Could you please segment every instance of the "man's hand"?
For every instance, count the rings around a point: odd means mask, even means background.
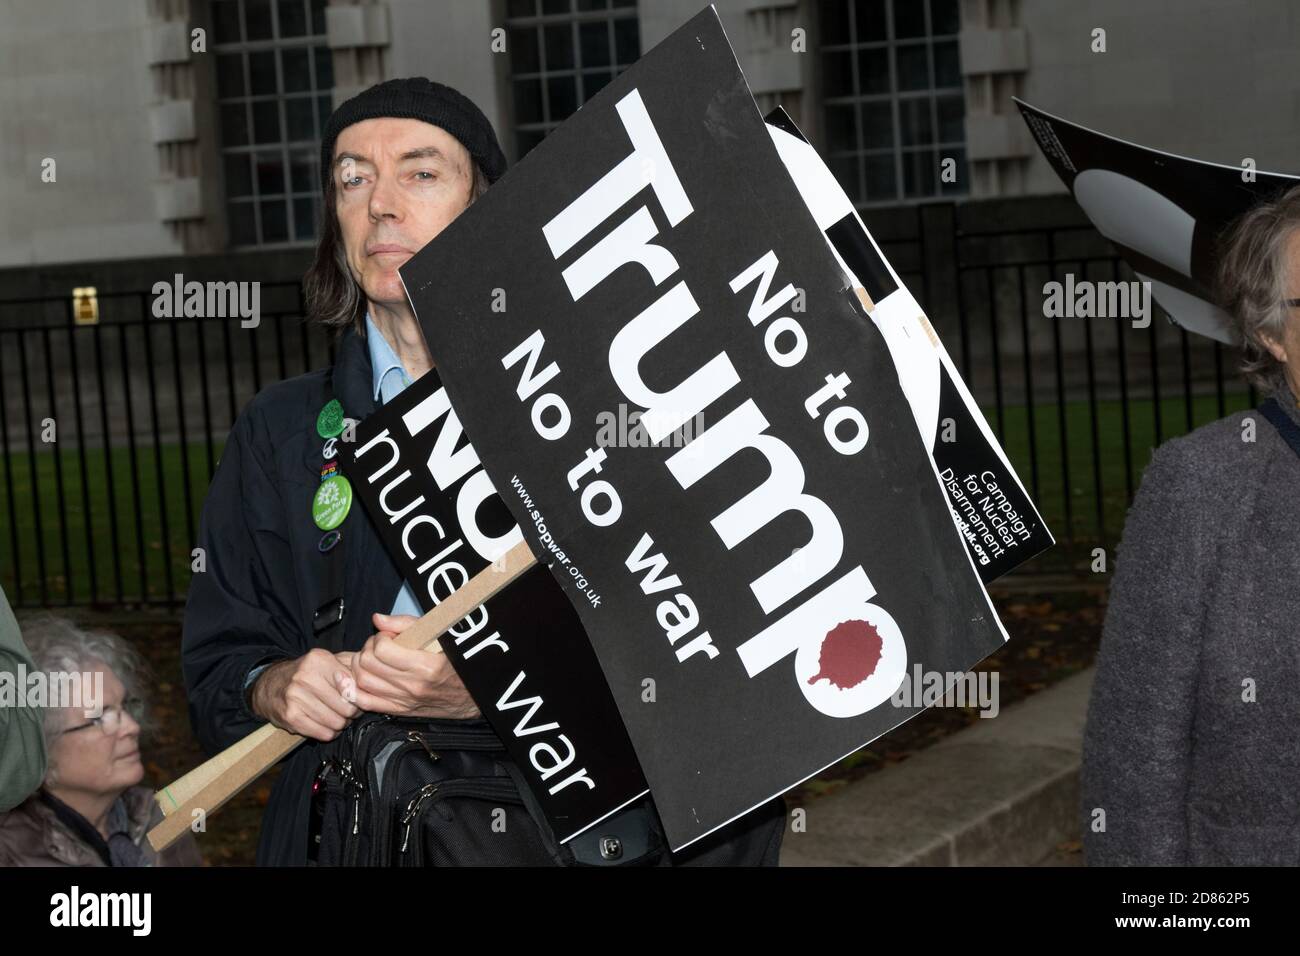
[[[439,647],[432,651],[404,648],[394,639],[419,619],[413,616],[375,614],[372,619],[377,631],[352,659],[351,670],[354,683],[344,687],[345,696],[363,710],[389,714],[424,717],[470,718],[479,716],[480,712],[446,656]]]
[[[261,673],[254,684],[250,702],[253,712],[281,728],[302,736],[322,741],[333,740],[361,710],[343,697],[342,688],[351,677],[350,667],[356,655],[350,652],[335,654],[317,647],[299,658],[274,664]]]

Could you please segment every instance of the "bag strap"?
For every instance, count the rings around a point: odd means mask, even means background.
[[[538,802],[525,781],[519,768],[507,757],[498,760],[499,764],[505,768],[510,776],[528,813],[541,836],[544,845],[557,866],[574,866],[576,862],[574,855],[570,849],[558,841]]]
[[[1273,424],[1283,439],[1298,456],[1300,456],[1300,426],[1289,416],[1285,412],[1275,398],[1268,398],[1258,406],[1258,410]]]

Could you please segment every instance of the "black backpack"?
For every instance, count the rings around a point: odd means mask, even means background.
[[[666,841],[647,797],[626,808],[563,845],[559,844],[497,736],[486,721],[400,717],[368,713],[359,717],[335,740],[321,747],[323,756],[312,785],[308,861],[319,866],[511,866],[666,865]]]

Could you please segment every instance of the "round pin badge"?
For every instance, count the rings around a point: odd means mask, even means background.
[[[325,532],[318,543],[318,550],[322,553],[326,553],[332,550],[339,542],[341,538],[341,531],[334,529]]]
[[[323,482],[338,474],[338,461],[327,461],[320,470],[320,480]]]
[[[312,512],[314,523],[323,531],[333,530],[343,523],[351,507],[353,494],[349,481],[343,476],[337,475],[323,481],[319,486],[313,499]]]
[[[344,429],[344,416],[341,404],[337,399],[333,399],[322,408],[318,416],[317,425],[317,430],[320,437],[327,439],[333,438],[341,434]]]
[[[323,449],[323,457],[328,460],[334,458],[337,454],[337,445],[338,441],[337,437],[331,437],[325,443]]]

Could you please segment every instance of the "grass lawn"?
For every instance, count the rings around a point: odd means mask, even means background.
[[[14,605],[108,604],[167,601],[169,572],[172,594],[182,600],[189,584],[192,545],[187,523],[187,511],[196,537],[200,510],[209,484],[207,446],[203,442],[163,445],[156,450],[151,443],[137,442],[132,469],[132,451],[125,447],[85,450],[86,482],[82,481],[81,452],[75,448],[0,455],[0,584]],[[219,456],[223,442],[214,442],[212,462]],[[62,508],[60,505],[58,468],[62,471]],[[186,466],[190,499],[186,501]]]
[[[131,450],[121,447],[85,451],[86,483],[83,491],[80,452],[74,448],[56,450],[62,471],[63,508],[59,504],[55,449],[0,455],[0,584],[15,605],[106,604],[183,600],[189,583],[192,543],[209,480],[207,445],[199,441],[186,446],[137,443],[133,478]],[[1095,455],[1093,415],[1087,402],[1067,402],[1064,407],[1065,441],[1061,435],[1061,412],[1056,404],[1035,404],[1032,455],[1028,407],[1004,407],[1003,445],[1026,487],[1034,491],[1033,459],[1037,459],[1037,505],[1059,542],[1074,540],[1075,548],[1058,547],[1031,564],[1044,571],[1087,566],[1093,546],[1113,548],[1119,539],[1128,502],[1122,405],[1116,400],[1097,403]],[[1129,403],[1130,481],[1136,489],[1156,441],[1154,401],[1134,398]],[[1160,402],[1161,441],[1187,432],[1185,400],[1180,395]],[[1221,417],[1215,395],[1194,397],[1191,419],[1195,427]],[[1248,407],[1245,390],[1227,396],[1226,412]],[[983,409],[995,431],[999,428],[994,407]],[[1062,447],[1068,456],[1068,493],[1063,475]],[[211,452],[214,464],[222,448],[218,441]],[[1100,520],[1096,490],[1100,471]],[[43,544],[43,575],[37,542]],[[85,499],[89,500],[90,523],[87,527]],[[190,495],[186,501],[186,462]],[[159,474],[166,504],[159,495]]]

